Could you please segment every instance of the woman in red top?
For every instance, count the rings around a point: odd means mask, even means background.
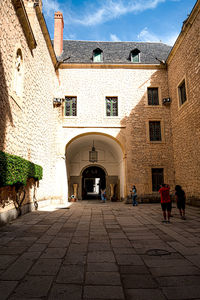
[[[164,220],[162,221],[165,223],[170,223],[171,209],[171,201],[169,192],[170,188],[169,185],[165,184],[162,184],[162,186],[159,190],[159,192],[161,196],[161,205],[163,213]],[[167,220],[166,217],[166,210],[167,212]]]

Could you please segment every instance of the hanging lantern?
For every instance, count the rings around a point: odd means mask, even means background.
[[[94,144],[94,140],[93,142],[92,151],[89,151],[89,161],[93,163],[98,161],[98,153],[95,149]]]

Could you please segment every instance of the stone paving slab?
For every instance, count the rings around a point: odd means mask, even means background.
[[[160,277],[156,278],[156,279],[159,284],[159,286],[166,287],[173,287],[190,286],[198,286],[200,283],[200,275],[198,276],[189,276],[183,275],[185,276],[178,276]]]
[[[100,299],[109,300],[113,299],[118,300],[124,300],[124,294],[121,286],[85,286],[84,289],[83,299],[91,299],[89,300],[96,299]]]
[[[83,299],[82,296],[82,286],[78,285],[66,284],[53,284],[48,299],[51,300],[59,299],[60,300],[79,300]]]
[[[9,265],[15,261],[18,257],[19,256],[13,255],[0,255],[0,270],[3,270],[9,267]]]
[[[125,290],[126,299],[131,300],[166,300],[166,298],[163,294],[159,289],[129,289]]]
[[[120,274],[117,272],[87,272],[86,274],[85,283],[88,285],[105,285],[114,286],[121,285]]]
[[[136,274],[135,275],[131,274],[124,274],[123,276],[122,274],[122,279],[125,290],[126,289],[137,288],[135,289],[145,288],[143,289],[150,288],[157,288],[158,286],[158,284],[150,274],[149,275],[143,274],[142,275]]]
[[[195,286],[196,285],[193,285],[189,286],[183,286],[179,288],[175,287],[167,287],[162,289],[163,291],[163,292],[167,298],[168,299],[172,300],[179,299],[177,300],[192,299],[199,299],[200,297],[200,289],[199,285]]]
[[[90,272],[118,272],[119,269],[117,264],[115,263],[88,263],[87,266],[87,271]]]
[[[43,259],[41,258],[37,260],[37,261],[33,266],[29,272],[29,274],[34,275],[56,275],[58,271],[60,268],[62,261],[61,259],[53,259],[55,258],[49,259]]]
[[[178,211],[173,207],[173,216],[171,224],[161,224],[162,216],[160,204],[141,204],[135,207],[120,202],[101,204],[97,201],[83,201],[74,203],[66,210],[53,207],[49,210],[36,211],[23,216],[0,228],[0,300],[18,300],[53,299],[58,300],[62,299],[73,300],[133,300],[186,300],[200,300],[200,209],[186,206],[187,220],[180,220]]]
[[[85,268],[83,265],[64,265],[62,266],[61,266],[60,270],[57,276],[56,282],[61,283],[72,283],[83,284],[84,280]]]
[[[0,275],[0,279],[5,280],[21,280],[28,272],[31,267],[34,263],[39,257],[40,256],[40,252],[29,252],[25,253],[20,257],[12,264],[10,266],[7,270]]]
[[[53,281],[53,277],[47,276],[26,276],[20,284],[18,285],[10,299],[26,299],[33,298],[46,297],[51,286]]]
[[[0,299],[2,300],[6,300],[8,297],[12,292],[17,285],[19,283],[16,281],[0,281]]]

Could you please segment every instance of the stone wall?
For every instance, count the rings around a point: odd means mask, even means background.
[[[169,96],[167,82],[167,70],[161,67],[157,68],[155,67],[147,69],[111,69],[83,69],[63,69],[59,70],[62,87],[62,94],[65,96],[77,96],[77,116],[75,117],[63,117],[63,136],[66,137],[63,141],[67,144],[69,137],[73,138],[82,133],[102,132],[114,137],[124,146],[126,159],[126,189],[129,193],[130,188],[133,183],[137,186],[139,195],[152,194],[152,179],[151,168],[164,168],[164,181],[174,187],[174,175],[170,110],[169,106],[162,105],[162,99]],[[157,120],[161,121],[162,135],[162,142],[149,142],[149,120]],[[117,96],[119,104],[119,113],[118,117],[106,117],[105,96]],[[160,105],[156,106],[149,106],[147,100],[147,87],[159,87],[159,99]],[[62,111],[64,116],[64,108],[60,108]]]
[[[0,150],[20,156],[42,166],[43,168],[43,178],[40,183],[37,193],[38,200],[62,196],[55,188],[55,167],[57,159],[56,145],[57,143],[57,134],[59,126],[57,109],[53,108],[53,97],[55,96],[58,82],[49,52],[36,16],[35,9],[30,7],[29,8],[31,26],[37,45],[36,49],[30,50],[20,23],[12,3],[10,0],[4,0],[0,6],[0,13],[1,17],[0,26],[0,99],[0,112],[1,116],[0,121]],[[21,94],[16,94],[13,83],[15,74],[17,49],[21,50],[23,63],[22,74],[22,89]]]
[[[172,100],[171,109],[172,131],[173,135],[174,155],[175,177],[175,183],[181,185],[186,192],[188,200],[191,199],[196,198],[200,199],[200,191],[199,187],[200,181],[200,126],[200,104],[199,100],[200,90],[200,14],[199,11],[193,23],[187,24],[187,30],[186,35],[183,31],[181,35],[185,35],[174,55],[170,61],[168,67],[168,72],[169,92]],[[183,79],[185,79],[186,87],[187,100],[184,104],[180,106],[179,102],[178,87]]]

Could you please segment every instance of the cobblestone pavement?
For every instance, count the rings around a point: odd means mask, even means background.
[[[122,203],[109,203],[103,204],[96,201],[83,201],[72,204],[69,208],[60,208],[33,212],[25,215],[12,222],[8,225],[0,228],[0,300],[9,299],[55,299],[78,300],[83,299],[100,300],[105,299],[148,300],[177,299],[200,299],[200,208],[186,207],[187,219],[181,221],[176,208],[173,208],[173,216],[171,224],[162,224],[161,209],[159,204],[142,204],[136,207]]]

